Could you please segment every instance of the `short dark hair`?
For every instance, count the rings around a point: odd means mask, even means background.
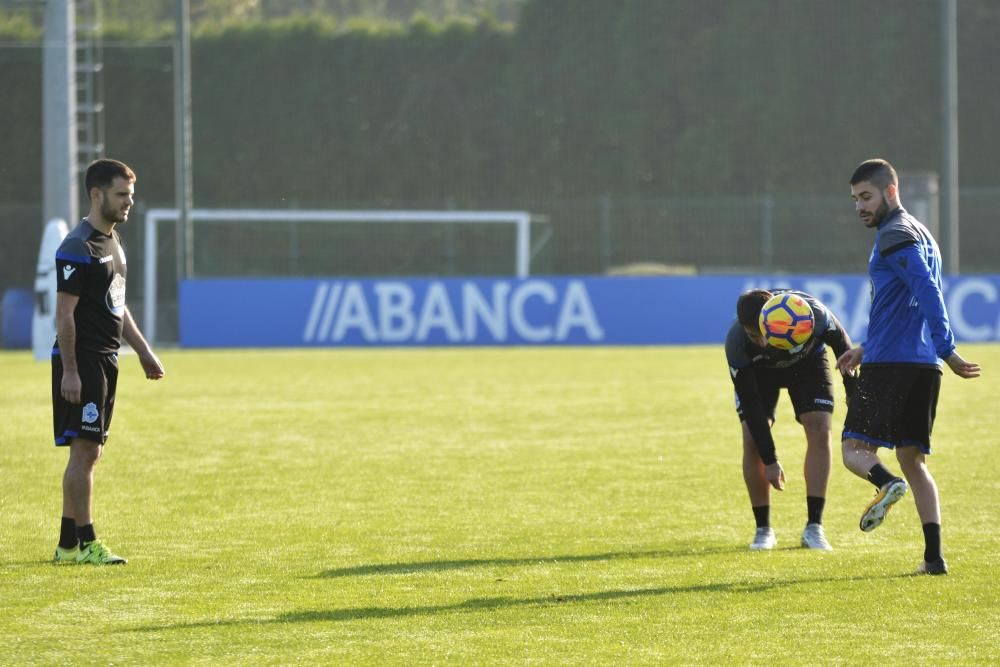
[[[135,173],[123,162],[112,159],[102,158],[94,161],[88,166],[85,177],[85,187],[88,194],[93,187],[104,189],[110,186],[113,180],[118,177],[123,178],[129,182],[134,182],[136,178]]]
[[[881,190],[885,190],[890,184],[898,187],[898,176],[896,171],[890,163],[883,159],[877,158],[864,161],[855,169],[850,181],[850,185],[855,185],[862,182],[870,182],[876,186]]]
[[[740,324],[744,327],[757,327],[761,310],[764,305],[772,296],[772,292],[762,289],[752,289],[742,293],[739,297],[737,303],[737,318]]]

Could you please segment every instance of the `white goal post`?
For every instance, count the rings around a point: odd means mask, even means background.
[[[524,278],[530,276],[531,240],[531,216],[529,212],[517,211],[349,210],[288,210],[266,209],[191,209],[190,216],[191,222],[291,222],[314,223],[423,223],[510,224],[515,226],[516,233],[514,267],[517,277]],[[157,226],[160,221],[175,221],[180,217],[177,209],[156,208],[146,211],[144,227],[144,333],[150,341],[156,341],[157,311]]]

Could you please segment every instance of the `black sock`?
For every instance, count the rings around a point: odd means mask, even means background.
[[[868,480],[880,489],[888,483],[898,479],[898,477],[890,472],[883,464],[879,463],[871,468],[867,476]]]
[[[925,539],[925,545],[924,558],[925,562],[933,562],[941,558],[941,541],[940,532],[941,526],[937,523],[926,523],[922,526]]]
[[[755,519],[757,528],[764,528],[769,527],[769,515],[770,505],[765,505],[763,506],[754,506],[752,509]]]
[[[72,549],[76,547],[78,543],[75,520],[67,517],[62,517],[60,530],[59,547],[66,549]]]
[[[86,543],[96,540],[96,536],[93,524],[92,523],[84,526],[77,526],[77,536],[82,546]]]
[[[825,497],[807,496],[808,523],[821,524],[825,501]]]

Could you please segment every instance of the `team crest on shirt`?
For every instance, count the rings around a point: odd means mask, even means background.
[[[106,306],[116,315],[122,315],[125,305],[126,283],[125,278],[121,275],[116,273],[108,289],[106,297]]]
[[[83,406],[82,415],[82,421],[85,423],[94,423],[99,418],[99,412],[95,403],[91,402]]]

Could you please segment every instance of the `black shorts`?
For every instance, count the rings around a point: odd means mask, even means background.
[[[918,446],[926,455],[931,452],[931,436],[941,383],[941,369],[912,365],[862,365],[857,386],[850,399],[842,437],[860,440],[873,445],[890,448],[905,446]]]
[[[801,414],[816,411],[832,413],[834,409],[833,382],[828,356],[825,352],[811,355],[788,367],[778,368],[761,367],[755,368],[758,392],[765,415],[773,422],[775,418],[775,412],[781,388],[786,388],[794,409],[796,420],[800,420]],[[737,397],[737,412],[742,422],[744,416]]]
[[[118,358],[116,353],[105,354],[78,352],[77,361],[82,387],[80,404],[70,404],[61,397],[61,385],[63,369],[61,356],[54,352],[52,359],[52,383],[53,417],[55,444],[59,446],[69,445],[74,438],[81,438],[103,444],[107,438],[114,408],[118,371]]]

